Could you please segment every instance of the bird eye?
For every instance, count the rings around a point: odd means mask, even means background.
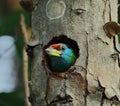
[[[63,51],[66,49],[63,47],[60,49]]]

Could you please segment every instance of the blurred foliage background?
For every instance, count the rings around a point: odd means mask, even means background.
[[[23,34],[21,33],[20,22],[20,15],[23,14],[25,18],[25,23],[27,27],[30,27],[30,14],[23,9],[22,8],[19,3],[20,0],[0,0],[0,36],[5,35],[9,35],[13,36],[16,40],[16,45],[19,59],[21,68],[20,71],[20,79],[19,84],[17,88],[14,92],[8,93],[0,93],[0,106],[25,106],[24,95],[24,90],[22,74],[22,57],[23,59],[22,55],[23,47],[24,47]]]

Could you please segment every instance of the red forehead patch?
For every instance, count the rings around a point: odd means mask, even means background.
[[[53,44],[49,46],[53,48],[54,48],[58,50],[60,50],[60,48],[61,44],[59,43],[57,44]]]

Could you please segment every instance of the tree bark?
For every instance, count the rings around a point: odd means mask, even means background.
[[[30,98],[32,106],[120,106],[119,99],[120,101],[120,73],[119,60],[118,53],[115,48],[117,48],[117,36],[111,39],[107,37],[103,29],[103,25],[107,22],[112,21],[117,21],[117,0],[39,0],[32,0],[35,7],[32,13],[32,38],[29,42],[39,42],[41,45],[34,47],[34,55],[31,62],[32,65],[31,70],[31,87],[30,85],[31,94]],[[48,74],[48,73],[45,67],[47,67],[44,60],[43,49],[46,44],[51,40],[53,36],[60,36],[58,35],[63,34],[70,38],[74,40],[78,43],[80,50],[80,55],[73,67],[75,67],[75,70],[65,73],[66,78],[63,77],[59,78],[58,75]]]

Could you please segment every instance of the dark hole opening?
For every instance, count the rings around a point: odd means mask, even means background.
[[[43,50],[45,62],[47,63],[47,67],[51,70],[50,71],[58,73],[62,72],[66,72],[69,68],[67,70],[61,71],[55,69],[51,66],[52,62],[50,58],[49,57],[49,56],[46,52],[45,50],[50,47],[50,45],[54,44],[58,44],[61,43],[67,45],[68,48],[72,49],[76,58],[75,62],[70,66],[72,66],[76,61],[79,56],[79,49],[78,45],[76,41],[72,39],[67,37],[68,36],[61,34],[63,35],[56,36],[51,39],[48,43],[48,44],[44,46]],[[66,50],[62,50],[65,48],[61,48],[61,50],[65,51]],[[63,66],[64,68],[64,65]]]

